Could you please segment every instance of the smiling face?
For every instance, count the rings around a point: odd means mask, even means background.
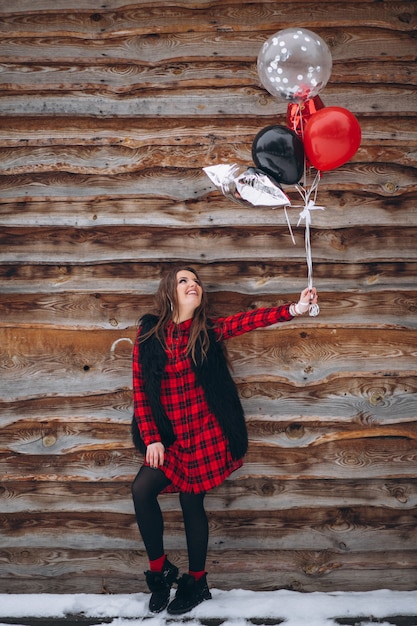
[[[186,270],[181,270],[177,272],[176,279],[176,296],[178,308],[178,317],[177,322],[181,322],[192,317],[197,307],[201,305],[203,291],[202,287],[198,279],[193,272]]]

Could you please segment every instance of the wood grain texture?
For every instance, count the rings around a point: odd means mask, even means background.
[[[349,510],[353,507],[357,514],[366,514],[368,506],[372,505],[371,512],[383,512],[397,516],[399,511],[414,511],[417,505],[417,479],[369,479],[365,481],[352,481],[348,479],[281,480],[271,477],[233,477],[214,491],[207,494],[207,508],[211,522],[216,523],[217,514],[225,515],[229,512],[237,510],[242,517],[248,511],[263,517],[266,511],[282,511],[284,515],[294,509],[294,516],[302,506],[312,514],[324,514],[327,509]],[[13,515],[47,511],[51,513],[95,514],[120,514],[132,516],[132,504],[129,498],[130,481],[113,479],[106,481],[51,481],[11,480],[1,482],[0,495],[3,509],[7,509],[9,528],[13,527]],[[160,501],[164,512],[181,511],[177,496],[167,496]],[[138,542],[138,537],[132,529],[134,525],[130,521],[130,535]],[[178,540],[178,534],[173,532],[170,541]]]
[[[396,551],[396,560],[390,560],[385,552],[379,555],[366,551],[349,553],[315,549],[295,551],[261,550],[249,550],[238,553],[239,559],[234,559],[234,552],[223,549],[209,553],[208,566],[214,573],[211,578],[213,586],[224,589],[243,588],[265,590],[287,588],[297,591],[314,591],[319,586],[324,591],[365,591],[373,589],[377,580],[381,580],[386,588],[394,587],[399,590],[413,589],[415,585],[417,556],[416,551],[405,553],[401,551]],[[73,593],[83,585],[84,592],[97,593],[131,592],[146,591],[142,573],[144,556],[142,551],[89,550],[87,560],[84,550],[75,549],[57,550],[32,548],[22,551],[18,549],[2,550],[0,556],[2,563],[9,563],[9,577],[0,581],[2,593],[24,593],[28,584],[19,579],[19,572],[23,566],[29,574],[30,586],[36,593],[60,592]],[[178,549],[171,553],[173,558],[182,568],[186,567],[186,553]],[[373,564],[372,577],[368,571],[370,559]],[[83,577],[78,573],[83,568]]]
[[[59,292],[54,294],[0,293],[0,327],[26,327],[71,328],[75,323],[79,329],[122,329],[134,327],[141,316],[154,309],[154,296],[149,294],[117,294],[101,292],[96,294]],[[399,294],[381,291],[375,294],[338,294],[321,292],[320,297],[321,309],[320,324],[334,324],[340,326],[345,323],[361,325],[380,325],[385,327],[416,328],[417,292],[402,290]],[[263,292],[249,295],[230,291],[212,293],[210,300],[212,315],[224,315],[260,307],[268,307],[296,300],[298,293],[282,294],[270,294]],[[303,327],[318,323],[306,318],[303,322]]]
[[[319,31],[320,27],[340,25],[358,25],[404,31],[411,30],[416,27],[417,19],[416,9],[411,2],[385,2],[375,9],[365,2],[353,2],[346,6],[341,2],[332,3],[331,12],[326,5],[313,5],[309,2],[293,4],[288,2],[274,3],[242,3],[238,5],[231,3],[201,6],[197,12],[194,6],[172,6],[150,4],[110,9],[99,12],[84,10],[71,11],[67,3],[63,7],[44,13],[32,10],[21,14],[9,11],[5,16],[5,22],[2,28],[3,33],[17,32],[19,37],[47,35],[53,38],[62,34],[83,38],[107,38],[111,36],[134,34],[158,34],[171,31],[180,32],[195,31],[199,32],[210,31],[266,31],[275,32],[271,25],[279,23],[282,28],[292,25],[303,15],[303,27],[313,27]]]
[[[284,211],[259,207],[255,212],[248,207],[236,205],[232,206],[213,192],[201,199],[187,199],[183,201],[154,197],[76,200],[60,201],[49,199],[42,201],[12,202],[1,205],[3,227],[28,227],[55,226],[79,228],[120,225],[142,227],[163,226],[167,228],[180,227],[206,228],[211,227],[237,227],[244,222],[249,228],[262,226],[266,229],[287,226]],[[334,228],[341,229],[355,225],[363,227],[377,224],[394,229],[399,222],[404,228],[416,225],[417,194],[409,193],[382,199],[377,195],[356,191],[322,191],[319,197],[326,210],[313,214],[311,230],[328,229],[330,218]],[[304,223],[298,226],[301,198],[296,192],[288,191],[292,204],[287,211],[297,246],[304,243]]]
[[[375,507],[369,510],[370,517],[363,516],[360,510],[351,508],[311,510],[307,509],[271,512],[267,519],[257,512],[245,511],[209,511],[209,520],[212,551],[220,549],[226,545],[232,550],[309,550],[312,535],[317,550],[334,550],[344,552],[367,550],[377,556],[384,551],[384,545],[390,543],[393,549],[412,553],[416,538],[415,511],[406,511],[393,516],[393,511],[386,512]],[[104,513],[104,520],[100,520],[100,515],[91,512],[74,514],[69,522],[67,513],[38,514],[14,514],[10,517],[5,515],[3,520],[5,528],[9,530],[7,540],[1,544],[3,549],[14,548],[19,537],[26,536],[33,548],[46,548],[53,543],[60,549],[66,549],[78,544],[79,549],[110,550],[138,550],[136,521],[133,514],[127,515]],[[178,546],[177,532],[182,523],[181,511],[164,511],[167,548],[171,551],[183,547],[183,542]],[[99,538],[96,533],[96,526],[104,521],[106,526],[105,534]]]
[[[265,94],[264,90],[258,87],[245,87],[242,94],[242,88],[225,87],[220,91],[215,87],[204,89],[193,88],[186,91],[176,88],[167,93],[158,89],[146,91],[146,95],[127,94],[124,98],[117,95],[111,96],[99,93],[92,95],[87,90],[82,100],[75,94],[59,95],[59,87],[37,98],[29,97],[25,93],[6,94],[0,98],[0,115],[63,116],[65,110],[70,116],[133,117],[137,112],[146,117],[154,116],[163,120],[184,115],[184,110],[189,115],[210,118],[214,116],[229,117],[256,115],[261,117],[283,114],[286,110],[286,105]],[[360,88],[354,83],[327,87],[326,105],[347,108],[354,113],[373,114],[378,111],[382,115],[417,114],[417,108],[414,85],[395,85],[382,88],[369,85]]]
[[[381,375],[402,377],[413,375],[416,355],[415,330],[384,329],[383,334],[377,329],[360,328],[356,330],[332,328],[301,330],[281,327],[274,330],[253,332],[228,341],[228,350],[234,365],[235,378],[239,381],[279,380],[297,385],[306,385],[354,375],[367,376]],[[136,329],[95,331],[21,329],[17,332],[13,329],[5,328],[0,331],[2,349],[1,362],[4,373],[2,383],[2,398],[8,399],[46,394],[62,394],[69,384],[73,394],[110,392],[131,385],[131,353]],[[380,367],[383,360],[389,361],[390,369]],[[21,379],[26,381],[22,387]]]
[[[80,293],[90,292],[100,297],[102,292],[119,293],[122,300],[126,294],[147,295],[155,293],[160,279],[169,268],[178,266],[176,261],[144,262],[99,263],[84,265],[67,263],[59,264],[47,263],[34,265],[29,261],[0,264],[0,286],[4,294],[32,292],[43,294],[55,294],[71,292]],[[275,298],[278,303],[281,294],[286,294],[286,300],[294,293],[298,284],[300,290],[305,286],[306,268],[304,263],[286,259],[255,260],[250,263],[250,272],[245,262],[236,260],[207,265],[200,260],[194,259],[193,265],[202,277],[213,300],[217,292],[238,290],[243,293],[257,296],[261,293]],[[314,261],[314,275],[322,290],[330,291],[336,301],[343,294],[357,292],[370,295],[382,290],[392,294],[402,290],[415,290],[416,262],[391,262],[387,261],[368,263],[322,263]],[[331,315],[333,323],[337,323],[337,317],[324,309],[323,313]],[[302,323],[308,324],[313,321],[304,316]],[[239,284],[235,283],[239,275]]]
[[[88,0],[17,0],[0,9],[0,227],[0,592],[13,593],[146,592],[143,571],[149,567],[134,517],[129,487],[143,460],[130,441],[129,426],[132,412],[131,355],[139,317],[154,308],[153,295],[164,272],[181,263],[199,270],[215,316],[295,301],[307,282],[303,223],[297,226],[303,202],[295,186],[283,186],[291,201],[288,214],[296,242],[292,243],[284,211],[234,204],[213,186],[201,168],[223,162],[252,166],[252,140],[261,129],[274,124],[286,125],[287,102],[268,95],[257,77],[256,59],[264,40],[281,28],[306,27],[322,36],[333,58],[332,76],[320,95],[325,105],[345,107],[356,115],[362,130],[361,146],[346,165],[321,174],[316,203],[326,209],[313,212],[311,230],[314,281],[320,293],[320,316],[306,317],[231,340],[227,343],[248,425],[250,445],[244,466],[206,498],[211,533],[207,566],[210,584],[219,588],[319,590],[416,589],[417,442],[417,208],[416,2],[404,1],[321,2],[210,0],[109,1],[93,9]],[[188,566],[178,496],[162,497],[169,557],[185,572]]]
[[[4,228],[0,236],[0,262],[72,263],[75,249],[84,263],[100,263],[112,260],[118,262],[147,261],[154,262],[159,260],[183,262],[191,262],[195,259],[209,263],[236,260],[248,262],[257,260],[261,248],[264,260],[291,259],[303,262],[305,255],[304,245],[293,246],[287,227],[265,229],[261,227],[225,229],[216,227],[201,229],[176,229],[128,227],[123,225],[110,228],[100,227],[87,229],[42,227],[36,228]],[[360,230],[367,243],[364,248],[362,240],[355,239],[355,227],[339,231],[330,229],[312,232],[311,243],[317,259],[329,263],[347,263],[351,260],[363,263],[380,262],[384,260],[414,262],[417,258],[417,250],[415,246],[417,227],[409,227],[401,232],[383,227],[364,227]]]

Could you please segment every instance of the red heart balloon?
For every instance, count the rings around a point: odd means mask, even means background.
[[[347,162],[358,150],[361,140],[361,129],[357,119],[349,110],[339,107],[326,107],[319,110],[308,119],[304,132],[304,145],[306,157],[315,168],[322,171],[326,171],[337,168]]]
[[[287,126],[298,134],[303,139],[304,127],[310,117],[325,106],[319,95],[307,100],[300,104],[293,103],[289,103],[287,109]]]

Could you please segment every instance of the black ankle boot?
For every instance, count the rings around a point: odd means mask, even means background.
[[[177,579],[179,571],[177,567],[172,564],[166,558],[162,572],[146,571],[145,573],[146,581],[149,588],[152,593],[149,604],[149,609],[151,612],[158,613],[165,609],[168,604],[170,596],[170,591],[173,584]]]
[[[205,600],[211,599],[212,597],[207,584],[206,574],[204,574],[197,582],[194,577],[188,574],[183,574],[178,583],[178,588],[175,597],[168,606],[167,612],[172,615],[179,615],[189,611]]]

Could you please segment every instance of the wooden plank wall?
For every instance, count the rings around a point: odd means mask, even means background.
[[[333,56],[333,73],[321,96],[325,104],[343,106],[357,115],[364,133],[361,148],[349,163],[322,176],[317,203],[327,208],[313,215],[312,238],[315,283],[320,293],[321,315],[234,339],[229,345],[248,420],[251,441],[246,466],[207,498],[211,531],[208,566],[210,585],[220,588],[329,590],[416,589],[417,579],[417,317],[417,192],[416,3],[412,1],[297,2],[188,0],[135,1],[18,0],[1,2],[0,191],[1,422],[0,437],[0,592],[144,592],[143,570],[148,566],[133,515],[129,486],[141,462],[130,441],[131,391],[131,345],[138,317],[152,308],[152,295],[163,272],[174,264],[186,261],[200,270],[217,314],[293,300],[307,282],[302,227],[296,228],[300,208],[289,209],[297,241],[292,244],[282,210],[250,209],[231,203],[211,185],[201,168],[221,162],[250,164],[254,134],[270,124],[285,123],[286,103],[273,98],[259,85],[255,60],[262,44],[272,33],[291,26],[307,27],[326,39]],[[184,570],[187,565],[178,498],[168,495],[164,500],[168,554]],[[301,202],[294,188],[287,188],[295,206]]]

